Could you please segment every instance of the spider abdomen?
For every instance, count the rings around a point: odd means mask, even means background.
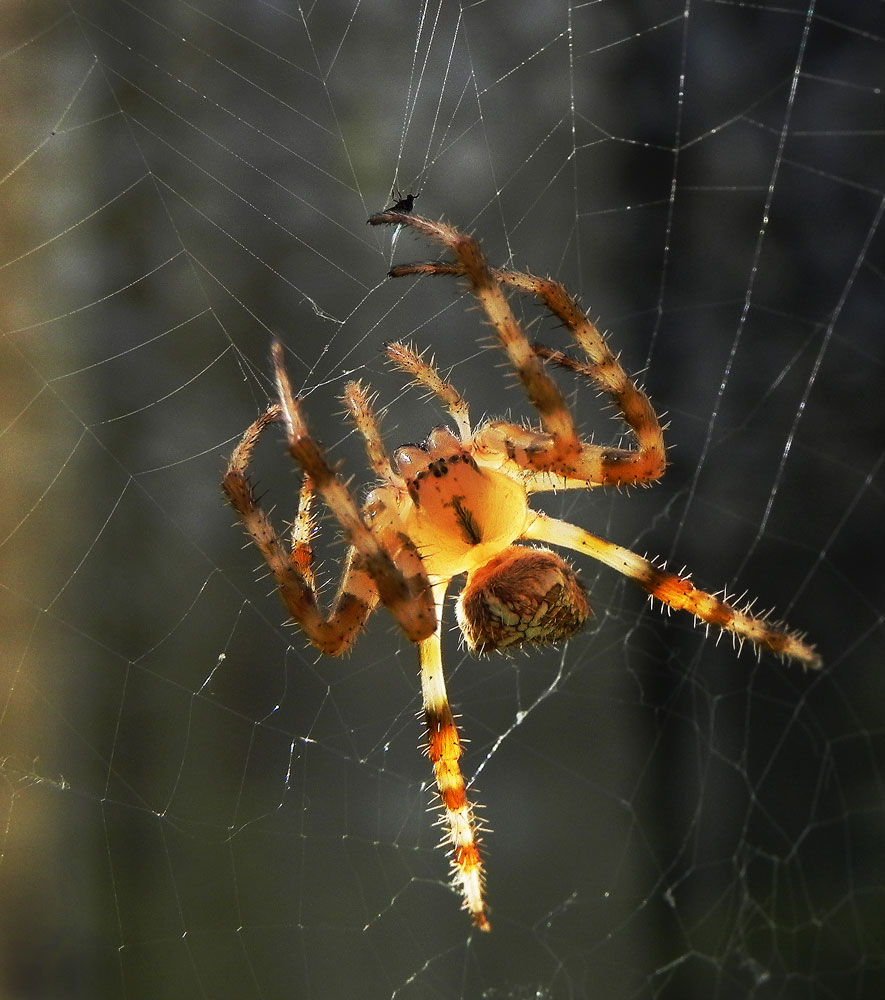
[[[461,630],[471,650],[477,653],[505,650],[523,643],[555,643],[569,638],[583,626],[591,612],[586,589],[571,566],[555,553],[546,549],[512,546],[469,575],[457,605],[457,616]]]

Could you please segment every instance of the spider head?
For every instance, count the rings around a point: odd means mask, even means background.
[[[586,589],[571,566],[551,550],[513,545],[470,574],[457,603],[457,616],[461,630],[472,652],[481,653],[505,650],[523,643],[555,643],[569,638],[583,626],[590,614]]]

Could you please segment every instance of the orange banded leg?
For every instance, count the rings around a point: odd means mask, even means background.
[[[588,362],[582,362],[539,344],[532,345],[532,349],[538,356],[584,376],[609,396],[634,434],[641,452],[649,455],[642,479],[656,479],[663,473],[665,452],[662,427],[647,395],[626,373],[601,331],[589,318],[565,287],[555,280],[513,270],[488,267],[495,280],[537,297],[569,330],[588,358]],[[394,266],[389,273],[391,277],[414,275],[446,275],[458,277],[470,277],[464,265],[439,261]],[[610,449],[620,457],[638,457],[625,449]]]
[[[298,513],[293,527],[291,551],[287,547],[258,503],[246,474],[253,452],[262,432],[271,424],[282,419],[281,407],[276,405],[271,407],[247,429],[233,453],[222,483],[223,492],[261,553],[277,584],[280,596],[293,619],[299,624],[313,644],[329,655],[340,655],[348,649],[378,601],[378,592],[370,575],[352,557],[348,561],[331,611],[325,616],[319,608],[313,578],[313,559],[310,545],[312,485],[307,477],[302,487]]]
[[[477,241],[442,223],[433,223],[421,217],[384,212],[368,220],[374,224],[395,223],[408,225],[451,248],[458,262],[429,262],[396,266],[388,273],[393,277],[412,275],[447,275],[467,278],[517,370],[528,399],[539,412],[547,441],[539,435],[534,447],[527,450],[505,436],[498,442],[513,460],[528,470],[591,483],[638,483],[651,481],[662,476],[666,462],[662,428],[646,394],[630,379],[604,338],[563,285],[555,281],[516,271],[492,268],[486,262]],[[589,378],[597,388],[608,394],[635,436],[638,449],[604,448],[579,443],[574,423],[561,393],[539,360],[546,357]],[[507,285],[540,298],[547,308],[566,325],[589,359],[587,363],[576,362],[561,353],[529,344],[511,311],[501,286]],[[528,355],[534,355],[534,363],[529,362]]]
[[[282,343],[273,341],[272,354],[280,403],[279,412],[286,427],[290,453],[313,483],[339,523],[346,539],[356,552],[360,566],[370,575],[382,602],[393,614],[409,639],[417,642],[432,634],[436,626],[436,615],[429,583],[419,555],[408,537],[394,531],[390,551],[368,527],[345,482],[332,467],[323,451],[310,434],[300,401],[293,392],[285,366]],[[388,524],[396,522],[396,513],[388,509],[385,520]],[[367,449],[375,446],[367,440]],[[372,421],[370,410],[367,418]]]
[[[533,346],[537,354],[584,376],[609,396],[634,434],[640,451],[656,453],[660,463],[655,479],[663,472],[663,432],[656,414],[646,394],[627,374],[602,333],[561,283],[550,278],[544,278],[521,272],[502,269],[495,272],[497,278],[521,291],[534,295],[542,300],[547,309],[565,325],[588,358],[588,362],[575,361],[567,356],[539,345]]]
[[[561,391],[547,372],[516,320],[494,271],[488,264],[476,239],[442,222],[436,222],[409,213],[383,212],[370,217],[368,222],[373,225],[391,224],[408,226],[451,250],[457,258],[458,266],[426,264],[400,266],[390,270],[390,276],[397,277],[412,274],[457,274],[466,278],[517,373],[527,397],[539,414],[544,429],[552,438],[547,455],[543,456],[545,468],[576,453],[580,447],[577,431]]]
[[[565,287],[555,280],[513,270],[487,267],[494,280],[540,298],[544,304],[569,330],[588,358],[588,362],[582,362],[539,344],[531,345],[536,355],[588,378],[597,389],[608,394],[633,432],[641,451],[651,453],[655,461],[649,462],[649,473],[643,478],[656,479],[664,472],[663,430],[647,395],[627,374],[602,333],[581,308]],[[447,275],[459,277],[470,277],[463,263],[425,262],[396,266],[389,271],[391,277],[414,275]]]
[[[795,661],[807,669],[819,669],[823,662],[814,647],[806,643],[802,635],[768,619],[750,614],[748,607],[739,609],[712,594],[697,589],[688,578],[657,567],[648,560],[627,549],[605,540],[569,523],[538,514],[525,533],[524,537],[569,548],[584,553],[629,577],[653,597],[670,607],[691,613],[696,619],[731,633],[736,642],[749,641],[758,651],[767,650],[782,658]]]
[[[554,282],[545,281],[543,286],[554,286],[557,296],[573,307],[576,326],[570,328],[590,358],[590,362],[583,362],[539,344],[533,346],[538,355],[565,369],[577,373],[608,394],[632,432],[637,444],[636,449],[583,445],[581,455],[575,465],[576,477],[586,482],[609,484],[626,484],[649,483],[660,478],[666,469],[666,449],[662,427],[647,395],[626,373],[598,330],[579,309],[563,287]],[[563,319],[563,314],[548,301],[545,293],[539,291],[548,307]]]
[[[451,845],[451,864],[455,883],[461,893],[463,904],[476,927],[486,932],[491,929],[486,910],[483,893],[484,873],[473,806],[467,797],[465,782],[459,764],[462,747],[447,695],[441,657],[440,632],[436,632],[419,644],[423,706],[428,736],[428,754],[432,764],[443,813],[444,841]]]
[[[508,463],[503,467],[515,478],[528,470],[529,474],[525,484],[527,492],[534,493],[567,489],[585,489],[597,485],[647,485],[649,465],[647,453],[623,448],[582,443],[579,453],[565,465],[561,463],[541,464],[538,457],[547,453],[550,443],[550,435],[505,421],[488,421],[479,427],[472,439],[474,450],[491,458],[507,457]]]
[[[315,528],[313,510],[314,487],[309,477],[304,476],[300,492],[298,510],[291,529],[292,560],[308,585],[316,592],[316,584],[314,572],[314,558],[312,539]]]

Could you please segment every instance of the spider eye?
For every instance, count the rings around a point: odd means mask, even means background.
[[[569,638],[582,627],[591,613],[586,589],[571,566],[551,550],[512,546],[469,576],[456,608],[461,630],[471,650],[479,654],[502,650],[525,643],[555,643]]]

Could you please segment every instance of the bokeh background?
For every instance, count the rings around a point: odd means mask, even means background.
[[[27,0],[3,8],[0,257],[3,502],[0,691],[0,995],[7,997],[407,998],[878,997],[885,986],[882,529],[885,22],[880,5],[603,1],[276,4]],[[754,657],[647,606],[641,593],[608,571],[584,564],[596,617],[566,648],[475,662],[446,635],[449,690],[469,742],[464,766],[484,807],[493,935],[473,934],[447,884],[421,742],[416,655],[383,614],[344,662],[319,659],[292,628],[217,489],[226,455],[269,398],[269,339],[279,334],[319,436],[361,490],[370,480],[337,398],[349,377],[372,382],[390,446],[418,438],[442,418],[381,361],[379,347],[396,336],[429,347],[481,415],[529,415],[462,290],[445,282],[385,282],[389,261],[427,256],[419,241],[365,227],[395,186],[421,194],[416,208],[477,231],[493,261],[554,274],[579,293],[669,421],[671,469],[655,489],[549,497],[546,508],[621,543],[691,568],[700,585],[750,593],[817,640],[827,666],[814,676]],[[299,479],[272,435],[257,455],[256,481],[282,524],[292,514]],[[565,380],[583,429],[606,441],[620,432],[594,395]],[[517,306],[533,334],[563,346],[566,337],[528,301]],[[342,551],[327,520],[319,547],[333,580]]]

